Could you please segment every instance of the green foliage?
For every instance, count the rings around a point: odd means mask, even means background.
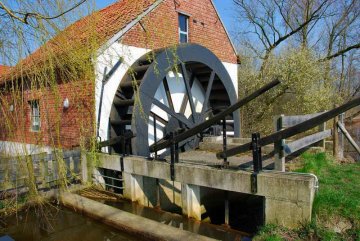
[[[270,55],[259,71],[255,66],[253,59],[244,57],[239,72],[239,96],[243,97],[267,83],[277,78],[281,80],[282,84],[274,89],[253,101],[242,109],[242,130],[246,135],[255,131],[259,131],[265,134],[273,131],[273,116],[283,114],[287,115],[306,114],[313,113],[329,109],[333,106],[333,102],[338,100],[334,97],[333,84],[334,80],[328,80],[325,84],[324,77],[326,74],[326,63],[318,61],[314,53],[307,49],[303,48],[297,49],[293,48],[282,52],[277,55]]]
[[[308,172],[313,173],[318,176],[320,188],[318,193],[314,201],[314,214],[320,219],[324,221],[334,217],[341,217],[347,219],[354,225],[356,229],[360,229],[360,169],[360,163],[343,165],[337,164],[324,153],[314,154],[307,154],[309,153],[303,155],[304,167],[297,171],[304,172]]]
[[[305,172],[312,173],[318,176],[319,180],[319,189],[314,201],[313,208],[313,218],[311,222],[304,225],[302,228],[291,230],[275,225],[267,225],[261,229],[254,239],[255,240],[330,240],[360,240],[360,189],[360,163],[352,164],[338,164],[325,153],[318,153],[314,154],[308,153],[302,154],[301,161],[304,166],[296,171],[301,172]],[[335,232],[335,228],[340,228],[340,223],[348,223],[347,229],[340,232]]]

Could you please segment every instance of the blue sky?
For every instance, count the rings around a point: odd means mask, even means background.
[[[230,35],[232,35],[232,33],[231,29],[234,29],[235,21],[235,15],[233,0],[213,0],[214,4],[215,4],[218,11]],[[116,1],[117,0],[96,0],[96,4],[98,9],[100,9],[105,7]]]

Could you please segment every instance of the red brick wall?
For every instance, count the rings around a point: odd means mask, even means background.
[[[126,34],[122,39],[122,43],[127,45],[144,48],[155,49],[165,47],[179,43],[178,22],[178,12],[183,12],[190,15],[189,20],[189,42],[200,44],[208,48],[218,56],[222,61],[232,63],[237,63],[237,58],[222,24],[210,0],[165,0],[161,5],[141,20],[141,24],[138,24]]]
[[[0,140],[19,142],[44,146],[61,147],[67,149],[71,148],[75,146],[79,146],[80,138],[84,138],[85,142],[91,136],[93,136],[94,110],[94,86],[92,82],[88,81],[74,81],[76,82],[58,84],[55,89],[43,88],[39,89],[25,90],[23,97],[15,98],[12,96],[2,96],[0,120],[9,120],[0,122]],[[28,102],[32,100],[39,100],[41,124],[40,131],[37,132],[31,131],[31,108]],[[63,100],[68,97],[70,105],[68,109],[63,109]],[[14,111],[10,113],[9,107],[12,103],[15,106]]]

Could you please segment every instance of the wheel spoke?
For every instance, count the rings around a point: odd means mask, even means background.
[[[173,111],[175,111],[174,106],[172,99],[171,94],[168,83],[166,77],[163,79],[163,83],[166,95],[168,100],[169,106]]]
[[[186,109],[188,100],[188,95],[184,95],[182,103],[180,110],[180,114],[181,113],[185,114]],[[190,88],[192,88],[194,81],[195,75],[193,72],[190,79]]]
[[[157,99],[153,99],[153,104],[155,105],[167,113],[175,118],[179,121],[186,125],[189,128],[193,127],[195,125],[183,116],[180,115],[173,110],[168,107],[162,103],[158,100]]]
[[[195,120],[194,115],[196,112],[195,107],[192,96],[189,78],[188,79],[186,67],[184,63],[181,63],[181,67],[184,80],[187,94],[191,109],[193,121],[195,124]]]
[[[204,114],[206,110],[207,106],[207,104],[209,101],[209,99],[210,95],[214,80],[215,76],[215,71],[212,71],[210,77],[207,88],[204,101],[202,110],[202,114]]]

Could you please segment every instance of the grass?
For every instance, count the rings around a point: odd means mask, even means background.
[[[318,176],[319,180],[319,189],[314,201],[313,208],[313,217],[311,223],[305,224],[301,229],[291,230],[274,225],[268,225],[262,228],[254,239],[255,240],[277,241],[278,240],[355,240],[360,241],[360,163],[348,164],[338,164],[329,156],[324,153],[304,153],[300,159],[301,167],[294,171],[301,172],[312,173]]]

